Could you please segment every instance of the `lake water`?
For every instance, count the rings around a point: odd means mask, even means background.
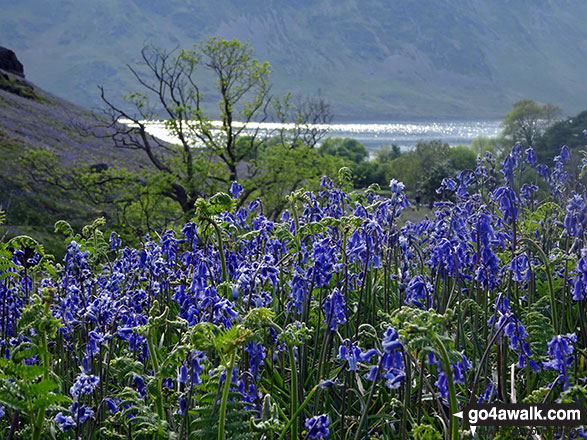
[[[355,123],[333,124],[319,127],[327,129],[327,136],[336,137],[348,137],[356,139],[365,145],[371,153],[383,145],[398,144],[404,151],[414,147],[419,140],[427,141],[435,139],[439,139],[451,145],[470,145],[473,139],[479,136],[496,137],[502,132],[498,121],[479,120],[475,121],[454,120],[454,121],[389,122],[385,123]],[[173,138],[161,122],[152,122],[150,126],[149,132],[167,141],[173,142]],[[258,126],[267,133],[277,129],[278,125],[270,123],[263,123]]]
[[[356,139],[365,145],[368,150],[373,151],[383,145],[397,144],[403,149],[409,149],[421,140],[427,141],[435,139],[439,139],[452,146],[459,145],[470,145],[473,139],[480,136],[490,137],[497,137],[500,133],[499,121],[457,121],[435,122],[423,121],[425,122],[403,122],[360,124],[334,124],[330,126],[329,136],[348,137]]]

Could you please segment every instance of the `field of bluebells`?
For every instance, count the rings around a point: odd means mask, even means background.
[[[373,191],[351,192],[349,171],[343,168],[335,182],[324,177],[320,193],[294,192],[279,222],[266,219],[259,199],[236,211],[234,207],[242,188],[235,181],[229,192],[196,202],[196,216],[180,230],[147,237],[140,249],[125,247],[115,232],[108,238],[102,218],[76,234],[66,222],[56,223],[56,232],[66,237],[67,251],[63,262],[54,262],[32,237],[17,237],[0,247],[0,437],[6,439],[405,439],[473,438],[467,425],[451,415],[470,402],[587,402],[585,296],[587,291],[586,194],[565,146],[550,168],[536,163],[534,151],[516,145],[499,167],[489,154],[479,159],[478,168],[444,180],[433,217],[417,223],[401,221],[402,211],[409,206],[401,183],[393,180],[385,197]],[[571,432],[546,433],[544,438],[587,438],[582,427]],[[499,432],[478,429],[477,438],[516,438],[503,429]]]

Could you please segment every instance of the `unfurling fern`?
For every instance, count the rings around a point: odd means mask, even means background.
[[[189,411],[191,422],[191,429],[189,433],[190,440],[216,440],[218,435],[219,402],[221,393],[217,391],[222,389],[222,385],[219,386],[219,379],[217,375],[210,379],[206,386],[206,393],[200,396],[194,408]],[[242,394],[230,391],[227,407],[225,430],[226,438],[233,440],[246,440],[261,439],[261,433],[251,432],[250,419],[255,416],[255,411],[248,409],[252,404],[242,401]]]

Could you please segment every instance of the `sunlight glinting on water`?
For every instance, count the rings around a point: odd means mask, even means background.
[[[411,149],[419,140],[429,141],[435,139],[439,139],[451,145],[470,145],[474,138],[481,136],[490,138],[497,137],[501,130],[498,121],[448,121],[446,122],[423,122],[365,123],[323,124],[307,125],[307,128],[325,130],[330,137],[349,137],[354,138],[363,143],[367,149],[373,151],[383,145],[397,144],[403,149]],[[294,124],[272,123],[267,122],[259,123],[252,122],[247,125],[242,134],[258,131],[263,135],[270,135],[280,130],[290,130],[294,129]],[[149,133],[169,143],[177,143],[178,139],[166,127],[164,121],[151,121],[147,123]],[[212,121],[212,125],[219,128],[222,121]],[[236,128],[244,127],[242,123],[236,122],[232,125]],[[131,121],[120,121],[129,125]]]

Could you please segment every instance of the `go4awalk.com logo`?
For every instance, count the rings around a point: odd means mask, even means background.
[[[470,404],[453,416],[463,419],[474,435],[478,426],[513,426],[528,427],[545,426],[576,427],[586,424],[586,409],[579,404],[572,403],[568,404]]]

